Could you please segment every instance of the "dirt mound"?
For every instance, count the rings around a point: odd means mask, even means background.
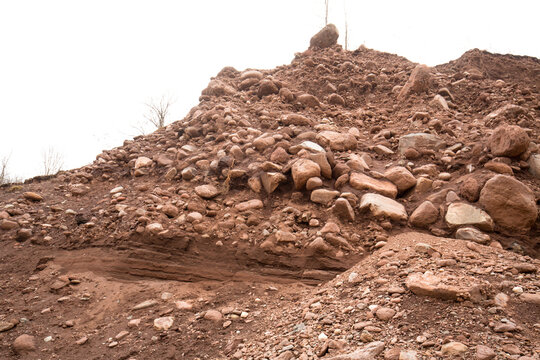
[[[16,357],[12,344],[19,335],[32,335],[40,358],[140,358],[250,358],[307,359],[328,357],[357,349],[356,356],[422,358],[456,352],[466,359],[474,356],[474,346],[481,346],[479,352],[533,356],[538,338],[537,304],[540,243],[538,200],[540,196],[539,128],[538,59],[471,51],[455,61],[429,69],[398,56],[364,48],[346,52],[332,41],[296,54],[291,64],[267,70],[223,68],[201,93],[200,102],[186,117],[148,135],[125,141],[123,146],[100,153],[92,164],[48,178],[39,177],[0,189],[0,226],[2,306],[0,313],[1,358]],[[507,190],[489,185],[501,177],[514,184],[515,199],[506,203]],[[526,220],[518,219],[509,204],[522,210]],[[519,139],[504,141],[509,134],[519,134]],[[310,287],[334,279],[322,287]]]

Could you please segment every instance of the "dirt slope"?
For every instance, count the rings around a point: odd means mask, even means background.
[[[538,211],[540,192],[539,109],[540,61],[536,58],[493,54],[473,49],[455,61],[432,68],[415,64],[401,57],[364,48],[344,52],[329,29],[315,36],[310,49],[296,55],[291,64],[269,70],[222,69],[202,92],[199,103],[184,119],[98,155],[92,165],[0,188],[0,358],[60,359],[146,359],[154,357],[177,359],[292,359],[341,358],[430,359],[455,355],[462,358],[538,358],[540,283],[538,277],[540,242]]]

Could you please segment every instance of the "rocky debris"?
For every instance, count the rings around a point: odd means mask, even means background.
[[[409,78],[403,87],[398,95],[398,99],[402,100],[406,98],[413,93],[419,94],[420,93],[426,92],[430,89],[432,82],[432,77],[430,72],[430,68],[425,65],[417,65],[412,72]]]
[[[336,26],[332,24],[328,24],[310,39],[310,47],[325,48],[335,45],[339,36],[339,34]]]
[[[351,353],[344,355],[340,355],[328,358],[328,360],[367,360],[374,359],[380,354],[384,351],[385,346],[384,342],[376,341],[377,342],[372,342],[358,349]]]
[[[501,122],[504,118],[509,119],[514,119],[521,115],[526,114],[526,110],[522,107],[517,105],[511,104],[507,104],[493,111],[486,116],[484,120],[487,126],[495,125]]]
[[[514,157],[518,156],[526,151],[530,143],[530,139],[525,130],[518,126],[514,125],[503,125],[496,128],[489,139],[490,150],[494,156],[501,156]]]
[[[377,194],[369,193],[362,196],[360,203],[360,209],[367,209],[376,217],[385,217],[397,221],[407,220],[408,216],[404,206],[396,201],[387,197]]]
[[[350,176],[349,182],[352,187],[359,190],[369,190],[377,192],[387,197],[395,198],[398,192],[398,188],[392,183],[388,181],[384,180],[375,179],[368,176],[364,174],[360,173],[353,172]]]
[[[492,231],[494,226],[493,220],[491,218],[487,213],[480,209],[471,205],[464,203],[452,203],[448,208],[445,218],[447,224],[451,227],[457,227],[469,225],[475,226],[483,230]]]
[[[536,220],[538,212],[535,201],[535,197],[532,191],[524,184],[512,177],[505,175],[497,175],[486,182],[481,191],[479,202],[493,219],[497,225],[509,231],[525,232],[529,230]]]

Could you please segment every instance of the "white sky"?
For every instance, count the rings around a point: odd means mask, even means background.
[[[76,0],[0,0],[0,158],[10,154],[10,175],[26,178],[42,172],[41,153],[51,145],[64,156],[65,168],[79,167],[92,161],[101,150],[118,146],[138,132],[133,128],[143,120],[144,102],[167,93],[177,99],[169,120],[181,119],[197,102],[201,91],[224,66],[233,66],[240,71],[246,68],[268,68],[290,63],[295,53],[307,49],[310,39],[324,24],[324,0],[238,0],[196,1]],[[349,31],[349,49],[355,49],[360,45],[405,56],[412,61],[435,65],[457,58],[466,50],[477,48],[498,52],[540,57],[539,0],[490,1],[378,1],[330,0],[329,21],[337,25],[341,34],[339,44],[344,40],[344,10],[346,6]]]

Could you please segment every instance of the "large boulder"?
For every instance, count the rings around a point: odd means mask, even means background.
[[[530,143],[530,139],[525,130],[518,126],[514,125],[501,125],[494,130],[489,140],[489,146],[493,155],[498,156],[514,157],[519,155],[526,151]]]
[[[483,230],[492,231],[494,226],[492,218],[484,211],[474,206],[464,203],[452,203],[448,208],[445,218],[447,224],[451,227],[458,227],[462,226],[473,225]]]
[[[393,183],[386,180],[381,180],[370,177],[364,174],[355,172],[351,174],[349,182],[352,187],[358,190],[371,190],[381,194],[388,197],[395,198],[398,192],[398,188]]]
[[[408,97],[412,93],[420,94],[418,93],[428,92],[432,82],[430,70],[428,66],[419,64],[415,67],[406,83],[403,87],[398,95],[398,99],[402,100]]]
[[[332,150],[338,151],[355,150],[357,147],[357,141],[355,137],[351,134],[347,133],[342,133],[331,131],[323,131],[317,135],[316,139],[318,143],[324,146],[328,147]]]
[[[305,186],[308,179],[314,177],[320,177],[321,173],[320,166],[315,162],[311,160],[307,159],[299,159],[293,164],[291,172],[292,172],[293,181],[295,185],[296,190],[302,190]]]
[[[479,202],[494,220],[497,225],[507,230],[522,233],[528,232],[537,219],[538,213],[536,205],[534,193],[524,184],[512,177],[505,175],[497,175],[486,182],[480,194]]]
[[[339,33],[336,26],[332,24],[328,24],[310,39],[310,47],[325,48],[335,45],[339,36]]]
[[[362,196],[360,204],[360,209],[369,209],[374,216],[379,217],[386,217],[398,221],[403,220],[407,220],[407,213],[404,206],[396,201],[387,197],[377,194],[369,193]]]

